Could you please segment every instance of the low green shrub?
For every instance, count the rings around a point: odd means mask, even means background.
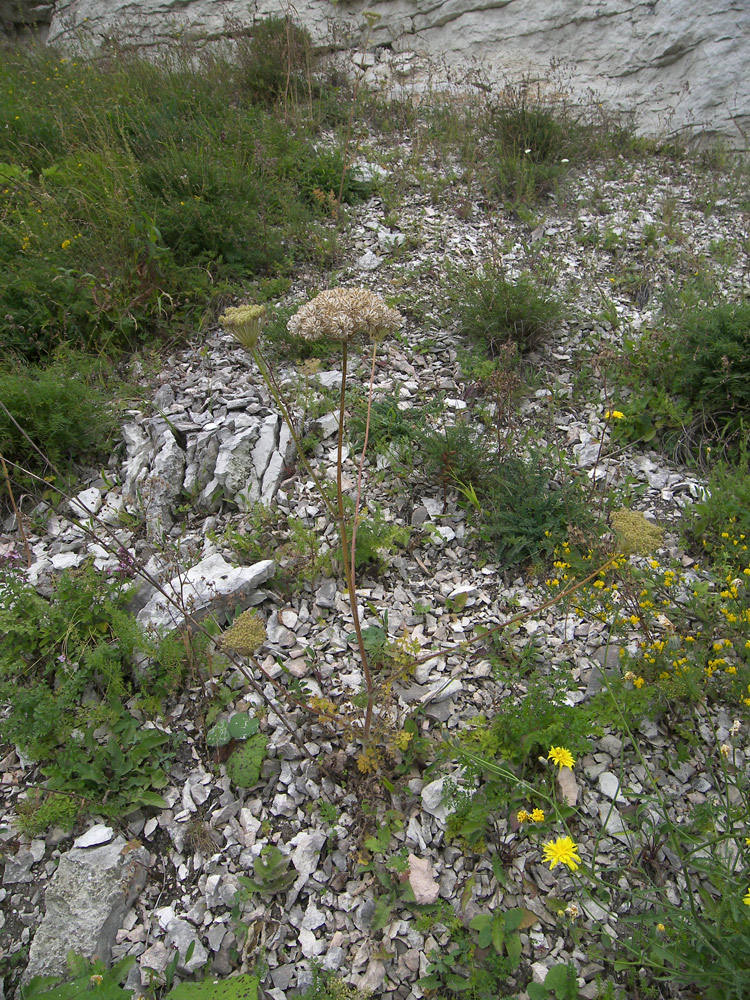
[[[49,472],[37,448],[58,468],[65,470],[73,463],[92,461],[103,453],[117,426],[116,416],[110,399],[91,377],[91,364],[89,359],[80,359],[80,372],[72,374],[78,363],[76,356],[67,356],[45,369],[21,366],[17,369],[0,372],[0,399],[30,440],[18,428],[4,410],[0,409],[0,453],[8,461],[43,476]]]
[[[726,302],[685,313],[674,337],[670,339],[673,362],[666,374],[673,391],[686,399],[693,405],[710,412],[725,412],[727,421],[736,416],[738,412],[750,410],[750,302],[730,303]]]
[[[355,200],[370,189],[353,171],[346,171],[339,145],[321,140],[316,95],[326,88],[309,89],[294,98],[294,116],[280,116],[269,101],[292,94],[286,84],[297,79],[305,32],[281,18],[258,23],[245,60],[233,64],[209,53],[173,52],[153,63],[123,51],[106,60],[72,60],[47,50],[9,48],[0,66],[0,87],[6,96],[8,127],[0,131],[0,346],[34,363],[62,344],[84,350],[127,348],[186,323],[194,330],[233,285],[285,269],[290,259],[318,255],[325,241],[315,222],[330,210],[328,191],[338,195],[344,173],[343,200]],[[292,59],[292,77],[277,41]],[[258,100],[248,102],[246,84]]]
[[[286,101],[303,99],[311,93],[313,86],[311,61],[312,43],[309,31],[293,22],[289,16],[271,16],[256,21],[248,38],[241,39],[237,46],[236,54],[239,67],[239,85],[252,100],[272,103],[282,98]]]
[[[683,536],[698,557],[707,554],[719,571],[742,573],[750,564],[748,553],[750,545],[750,455],[743,451],[735,467],[720,461],[711,471],[705,496],[691,505],[685,512],[681,524]]]
[[[486,130],[492,138],[485,164],[486,184],[491,194],[514,205],[529,204],[556,191],[571,167],[609,154],[644,149],[635,137],[631,122],[606,119],[602,104],[588,108],[582,105],[574,107],[558,101],[549,100],[523,82],[517,86],[506,88],[497,104],[491,108]]]
[[[92,567],[62,572],[49,599],[40,596],[11,562],[0,569],[0,629],[4,637],[0,652],[0,696],[11,708],[2,725],[2,736],[20,746],[24,753],[36,759],[48,759],[69,741],[71,731],[118,718],[122,704],[132,694],[134,653],[144,640],[135,619],[125,608],[133,590],[114,577],[107,581]]]
[[[559,325],[564,313],[562,304],[552,291],[546,289],[530,276],[524,275],[512,281],[500,267],[492,265],[480,273],[460,272],[458,281],[453,293],[454,299],[459,302],[462,332],[471,339],[485,343],[491,352],[505,344],[512,342],[522,351],[534,346]]]

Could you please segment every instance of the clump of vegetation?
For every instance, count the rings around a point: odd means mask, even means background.
[[[733,303],[724,302],[716,305],[686,312],[679,325],[676,336],[669,338],[674,363],[667,370],[669,381],[674,392],[685,398],[693,405],[711,413],[721,413],[727,422],[750,410],[750,302]]]
[[[453,293],[456,300],[461,303],[460,310],[462,330],[467,337],[485,344],[492,354],[507,343],[515,343],[521,351],[531,348],[559,326],[564,314],[562,304],[553,292],[545,288],[530,276],[524,274],[515,280],[510,279],[501,267],[492,265],[479,273],[460,272],[458,284]]]
[[[531,204],[556,191],[571,167],[616,151],[630,151],[638,145],[630,122],[605,121],[602,115],[546,98],[526,83],[506,88],[498,105],[490,109],[487,133],[492,137],[491,154],[486,157],[488,178],[486,183],[491,193],[512,205]]]
[[[0,76],[8,127],[0,133],[0,350],[37,362],[61,345],[91,351],[131,347],[184,325],[199,326],[216,300],[249,279],[283,271],[289,261],[329,251],[319,221],[325,216],[327,191],[340,192],[344,151],[319,139],[322,119],[330,115],[324,82],[304,87],[306,101],[297,99],[308,76],[309,44],[304,32],[283,17],[255,25],[253,40],[240,48],[240,62],[222,61],[216,54],[172,52],[156,63],[125,52],[106,60],[61,57],[53,50],[19,47],[5,51]],[[345,202],[366,191],[349,171],[341,194]],[[273,105],[284,99],[289,113],[280,117]]]
[[[711,471],[704,497],[691,505],[682,521],[683,535],[698,555],[708,554],[719,570],[730,569],[736,572],[743,572],[748,561],[747,553],[750,542],[750,458],[744,450],[735,466],[722,462],[717,463]]]
[[[101,455],[117,426],[116,415],[109,396],[98,386],[90,359],[69,356],[59,358],[48,368],[26,367],[0,372],[0,399],[7,411],[0,409],[0,452],[6,460],[42,476],[49,474],[49,467],[42,454],[58,469],[67,470],[71,464],[94,460]]]

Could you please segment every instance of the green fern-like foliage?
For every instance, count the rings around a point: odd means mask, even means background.
[[[57,466],[65,469],[69,463],[93,457],[103,448],[115,426],[115,420],[101,391],[81,377],[72,375],[67,365],[58,364],[46,370],[29,368],[0,372],[0,398],[9,412],[28,437],[29,441],[4,411],[0,411],[0,451],[7,460],[36,472],[42,471],[36,445]]]

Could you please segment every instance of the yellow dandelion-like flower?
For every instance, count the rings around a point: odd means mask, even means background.
[[[516,817],[518,822],[521,823],[529,821],[531,818],[531,814],[524,809],[523,809],[518,812]]]
[[[661,932],[662,933],[666,931],[666,926],[662,923],[658,923],[656,926],[657,931]]]
[[[577,869],[581,862],[581,859],[577,852],[578,848],[572,838],[566,836],[557,839],[545,845],[543,851],[544,862],[549,863],[551,871],[559,863],[563,864],[573,871]]]
[[[539,808],[535,808],[531,813],[531,822],[543,822],[545,818],[545,814],[543,810]]]
[[[61,243],[61,247],[62,249],[66,249],[71,244],[71,240],[67,239]]]
[[[220,642],[222,648],[243,655],[252,655],[255,651],[266,639],[266,628],[264,622],[255,612],[248,610],[243,613],[222,636]]]
[[[569,750],[563,747],[556,747],[554,746],[549,749],[548,758],[555,764],[561,768],[566,767],[573,768],[575,761]]]
[[[604,414],[604,418],[607,420],[613,419],[618,420],[624,419],[624,413],[618,410],[607,410]]]

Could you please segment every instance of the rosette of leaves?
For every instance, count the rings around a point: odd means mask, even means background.
[[[261,854],[253,863],[254,879],[240,875],[239,880],[242,887],[238,893],[239,901],[250,898],[253,893],[261,893],[270,895],[288,891],[295,882],[297,875],[296,871],[289,868],[290,859],[282,853],[276,845],[268,845],[262,849]]]

